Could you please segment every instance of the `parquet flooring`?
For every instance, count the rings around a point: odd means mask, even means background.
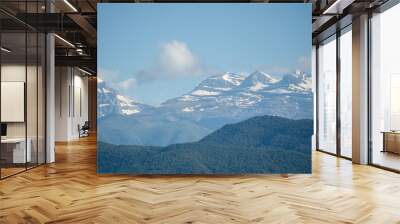
[[[96,142],[94,136],[85,139],[67,144],[56,144],[56,163],[40,167],[4,180],[0,181],[0,223],[166,223],[349,223],[369,223],[373,224],[400,223],[400,175],[368,166],[354,165],[349,161],[318,152],[313,152],[313,175],[260,175],[238,176],[140,176],[96,175]]]
[[[21,168],[15,168],[11,167],[13,168],[1,168],[1,173],[2,177],[5,177],[10,176],[17,173],[24,171],[25,171],[25,167]]]

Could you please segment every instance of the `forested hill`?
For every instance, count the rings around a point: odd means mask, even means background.
[[[199,143],[216,144],[231,145],[258,148],[274,148],[298,151],[299,152],[308,153],[311,149],[311,138],[313,131],[313,123],[311,119],[294,120],[273,116],[257,116],[241,122],[227,125],[205,137]]]
[[[251,118],[239,123],[227,125],[198,141],[193,143],[175,144],[164,147],[141,146],[131,145],[115,145],[98,142],[98,172],[103,173],[160,174],[236,174],[259,173],[311,173],[311,138],[313,125],[311,120],[294,120],[271,116],[260,116]]]

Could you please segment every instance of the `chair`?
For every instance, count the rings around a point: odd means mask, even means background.
[[[89,121],[85,121],[84,125],[80,127],[80,125],[78,125],[79,134],[79,138],[84,137],[90,136],[89,135],[90,125]]]

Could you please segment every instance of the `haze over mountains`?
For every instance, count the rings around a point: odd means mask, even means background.
[[[277,78],[260,71],[256,71],[247,76],[227,72],[222,74],[209,77],[203,81],[190,92],[181,96],[167,100],[159,106],[155,107],[134,101],[108,86],[106,82],[99,80],[98,87],[98,109],[100,129],[100,137],[102,141],[114,144],[129,144],[142,145],[165,146],[170,144],[196,141],[227,124],[241,121],[255,116],[268,115],[283,117],[293,119],[312,118],[312,109],[313,99],[311,89],[311,77],[301,72],[283,75],[282,78]]]

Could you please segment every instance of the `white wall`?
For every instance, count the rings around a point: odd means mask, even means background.
[[[56,67],[56,76],[55,107],[55,122],[56,126],[55,137],[55,141],[69,141],[79,138],[78,125],[83,125],[88,119],[88,78],[76,68],[66,67]]]
[[[14,64],[7,64],[1,66],[1,82],[22,82],[26,83],[26,71],[29,74],[36,73],[36,67]],[[8,137],[25,137],[25,130],[26,122],[7,122],[7,131]],[[36,89],[27,88],[27,106],[36,108]],[[28,138],[30,133],[29,130],[33,129],[36,130],[36,112],[34,115],[31,110],[26,111],[29,112],[27,116],[29,124],[28,125]],[[36,81],[29,80],[30,85],[36,85]],[[7,108],[0,108],[3,110],[7,110]],[[34,124],[30,123],[34,121]],[[30,103],[34,102],[34,104]]]
[[[74,76],[74,80],[73,84],[74,88],[71,88],[75,91],[73,93],[74,95],[70,98],[75,100],[73,101],[75,102],[71,102],[71,106],[73,106],[73,108],[71,108],[72,114],[71,125],[72,129],[71,130],[71,134],[72,138],[76,138],[79,137],[78,126],[79,125],[83,125],[85,121],[88,121],[88,79],[86,76],[82,76],[81,73],[76,74],[77,70],[74,70],[75,74]]]
[[[44,157],[45,143],[44,135],[45,136],[45,121],[44,108],[45,104],[44,102],[45,98],[44,81],[44,74],[41,67],[14,63],[16,64],[3,64],[1,67],[2,82],[23,82],[26,87],[26,101],[20,103],[24,104],[17,108],[13,108],[2,105],[2,114],[7,113],[21,113],[23,117],[21,121],[5,122],[7,125],[7,137],[12,138],[24,138],[26,135],[29,140],[31,151],[32,159],[31,161],[36,162],[37,157],[39,159],[38,163],[44,163],[45,155]],[[4,92],[5,89],[2,89],[2,99],[7,98],[7,94],[11,92]],[[18,94],[25,94],[25,86],[21,88]],[[26,121],[24,116],[26,111]]]
[[[67,67],[56,67],[55,70],[55,141],[68,141],[68,127],[69,129],[68,121],[69,113],[68,109],[69,107],[68,103],[69,97],[68,92],[69,92],[68,88],[70,83],[69,70]]]

